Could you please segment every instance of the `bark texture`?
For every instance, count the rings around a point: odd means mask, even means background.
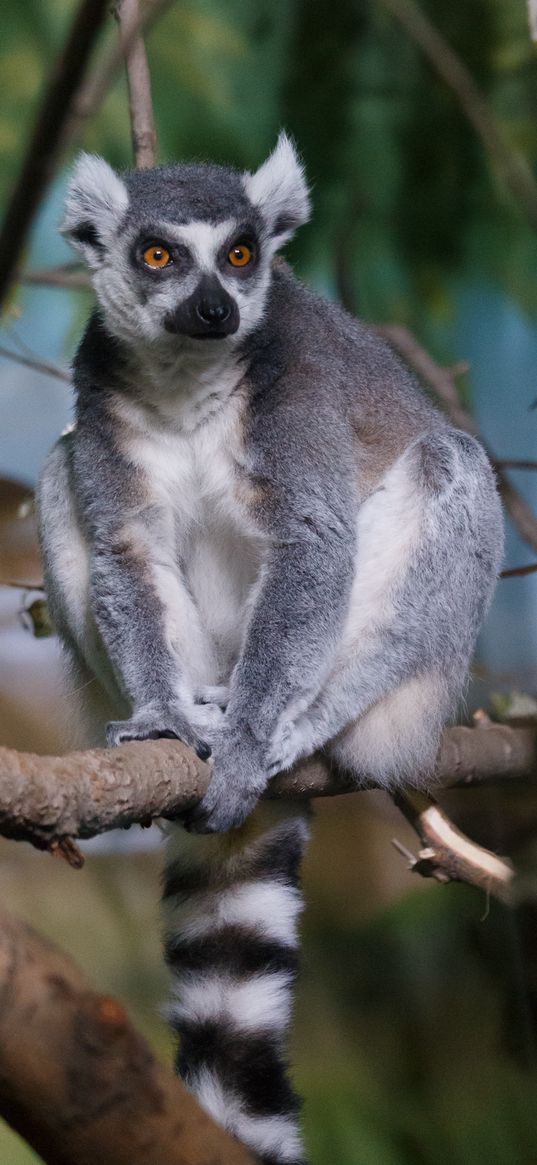
[[[121,1003],[112,997],[95,993],[70,959],[23,923],[2,913],[0,917],[0,1115],[34,1147],[48,1165],[167,1165],[255,1165],[252,1155],[207,1116],[180,1081],[157,1060],[144,1039],[134,1030]]]
[[[211,769],[180,741],[158,740],[124,745],[116,749],[100,749],[76,752],[61,757],[41,756],[0,747],[0,836],[29,841],[39,848],[48,848],[66,838],[88,838],[114,828],[124,828],[135,823],[148,824],[154,817],[175,818],[205,795]],[[486,728],[455,727],[445,731],[433,787],[490,783],[500,780],[537,780],[537,727],[514,728],[492,724]],[[297,799],[336,795],[356,791],[357,785],[344,772],[330,767],[320,754],[272,780],[267,796]]]

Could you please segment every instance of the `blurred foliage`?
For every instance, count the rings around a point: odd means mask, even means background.
[[[339,250],[351,272],[352,295],[362,314],[379,319],[415,320],[421,311],[441,317],[451,310],[445,277],[469,269],[511,292],[528,311],[537,308],[535,274],[537,241],[511,199],[498,184],[482,148],[452,94],[376,0],[226,0],[176,0],[148,38],[161,160],[202,156],[248,168],[258,165],[271,147],[282,123],[296,136],[313,184],[315,216],[294,244],[294,257],[305,277],[335,292]],[[525,5],[501,0],[421,0],[424,9],[470,69],[509,138],[534,164],[537,157],[537,101],[535,49],[528,36]],[[72,0],[4,0],[0,68],[3,77],[0,140],[3,158],[0,199],[8,194],[47,72],[75,6]],[[119,167],[130,164],[130,141],[123,79],[119,77],[80,145],[102,152]]]

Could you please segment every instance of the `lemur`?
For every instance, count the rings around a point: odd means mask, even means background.
[[[303,1158],[295,1098],[285,1071],[284,1044],[296,960],[299,863],[308,828],[299,807],[267,825],[260,808],[250,817],[271,776],[319,748],[361,783],[392,787],[430,780],[443,726],[462,695],[477,634],[493,590],[502,544],[500,509],[491,470],[479,442],[449,425],[378,334],[300,284],[276,253],[308,217],[310,196],[293,143],[282,132],[272,156],[253,174],[211,164],[177,164],[117,175],[102,158],[82,155],[69,185],[63,231],[88,264],[98,301],[74,362],[77,419],[46,462],[38,496],[48,603],[94,726],[87,743],[176,737],[212,763],[208,793],[173,831],[164,889],[167,958],[176,982],[171,1019],[182,1039],[177,1066],[202,1103],[267,1165],[299,1165]]]

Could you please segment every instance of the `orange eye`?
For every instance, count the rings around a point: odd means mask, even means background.
[[[146,248],[143,254],[143,260],[150,268],[159,269],[165,267],[171,262],[171,256],[169,251],[163,245],[153,244]]]
[[[235,267],[244,267],[251,261],[252,255],[252,251],[250,247],[243,243],[240,243],[231,248],[231,249],[228,253],[228,261]]]

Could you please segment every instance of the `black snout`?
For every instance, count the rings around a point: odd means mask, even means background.
[[[229,317],[231,313],[230,303],[225,301],[220,296],[204,297],[196,306],[196,310],[197,314],[204,324],[223,324]]]
[[[236,301],[229,295],[216,277],[205,276],[200,281],[193,294],[165,318],[165,326],[168,331],[198,339],[214,339],[223,338],[236,332],[240,322],[240,315]]]

